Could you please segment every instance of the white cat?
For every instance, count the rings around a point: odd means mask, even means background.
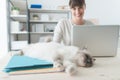
[[[53,62],[53,66],[56,67],[58,67],[62,70],[60,71],[64,71],[71,75],[73,75],[77,73],[77,67],[82,66],[87,67],[91,67],[93,65],[94,59],[90,56],[86,50],[81,50],[77,47],[73,46],[64,46],[58,43],[50,42],[48,43],[37,43],[29,45],[26,47],[22,49],[22,53],[27,56],[35,58],[42,59],[46,60],[51,61]]]

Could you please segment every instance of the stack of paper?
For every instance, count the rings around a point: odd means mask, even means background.
[[[39,73],[44,73],[53,72],[57,72],[61,70],[57,68],[53,68],[53,63],[48,61],[44,60],[37,59],[25,56],[13,56],[8,63],[4,70],[6,72],[10,74],[24,74]]]

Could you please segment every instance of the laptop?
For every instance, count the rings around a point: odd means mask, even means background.
[[[81,48],[85,47],[86,48],[87,48],[91,55],[94,56],[98,57],[102,56],[100,57],[105,56],[105,57],[110,56],[116,56],[117,52],[118,45],[119,33],[119,25],[85,25],[81,26],[74,26],[73,28],[71,40],[71,44],[75,46],[77,46]]]

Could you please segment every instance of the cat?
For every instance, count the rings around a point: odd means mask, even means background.
[[[89,53],[85,48],[83,49],[79,49],[78,47],[74,46],[65,46],[61,44],[53,42],[48,42],[50,43],[37,43],[31,44],[21,50],[21,54],[34,58],[47,60],[53,62],[53,67],[57,67],[60,68],[61,71],[64,71],[70,75],[75,75],[77,73],[77,69],[79,66],[84,67],[89,67],[93,66],[94,62],[94,58],[93,57],[89,55]]]

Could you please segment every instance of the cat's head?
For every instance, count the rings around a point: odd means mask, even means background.
[[[93,66],[95,59],[91,56],[87,50],[79,50],[77,53],[76,58],[77,56],[76,61],[77,59],[77,64],[78,66],[89,67]]]
[[[83,58],[84,66],[85,67],[89,67],[93,66],[95,59],[91,56],[88,54],[84,53],[84,57],[83,55],[84,59]]]

